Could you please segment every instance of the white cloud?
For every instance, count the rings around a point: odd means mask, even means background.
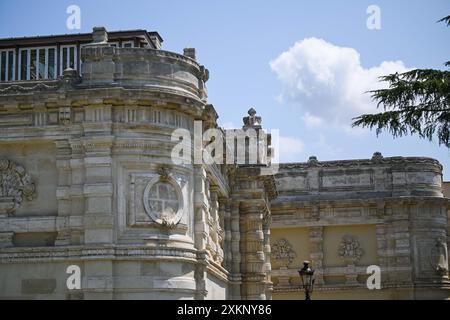
[[[302,118],[303,122],[309,127],[312,128],[321,127],[323,124],[323,119],[317,116],[315,116],[311,114],[308,112],[306,112],[304,116]]]
[[[280,162],[285,162],[298,161],[304,150],[304,145],[303,141],[297,138],[284,136],[279,136],[279,144],[278,149],[275,145],[275,152],[278,152],[278,157]]]
[[[308,126],[317,126],[323,123],[349,127],[352,118],[363,113],[376,112],[376,106],[367,91],[380,88],[385,84],[379,83],[379,76],[385,75],[396,72],[403,72],[408,70],[402,61],[384,61],[378,66],[370,68],[365,68],[361,65],[360,54],[353,48],[340,47],[316,38],[307,38],[297,43],[270,63],[272,69],[277,75],[283,87],[282,98],[300,106],[305,113],[303,120]]]

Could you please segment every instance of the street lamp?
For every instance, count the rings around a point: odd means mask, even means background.
[[[308,261],[304,261],[303,264],[303,268],[298,271],[300,275],[302,286],[302,287],[305,291],[305,300],[311,300],[310,295],[311,293],[312,295],[315,280],[314,277],[314,270],[310,268],[309,264],[311,263]]]

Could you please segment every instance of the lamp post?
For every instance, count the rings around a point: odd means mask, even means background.
[[[308,261],[304,261],[303,264],[303,268],[298,271],[300,275],[302,286],[305,292],[305,300],[311,300],[310,295],[312,294],[315,280],[314,277],[314,270],[310,268],[310,262]]]

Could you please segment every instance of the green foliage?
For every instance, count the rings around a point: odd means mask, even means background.
[[[450,15],[448,16],[443,18],[438,21],[439,22],[444,22],[448,25],[446,26],[450,26]]]
[[[390,132],[394,137],[398,137],[409,134],[416,134],[431,141],[436,136],[439,143],[450,148],[450,71],[427,69],[418,69],[403,73],[397,73],[381,77],[380,80],[388,83],[388,89],[370,91],[374,100],[378,102],[378,107],[383,106],[384,112],[376,114],[366,114],[353,119],[353,126],[367,127],[371,129],[375,128],[377,136],[384,130]],[[450,25],[450,15],[440,20]],[[450,67],[450,60],[446,65]]]

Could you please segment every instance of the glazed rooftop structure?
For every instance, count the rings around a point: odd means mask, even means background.
[[[92,33],[79,34],[42,36],[16,38],[0,39],[0,81],[16,81],[54,79],[62,75],[64,69],[71,68],[77,70],[81,70],[81,49],[88,44],[92,42]],[[145,30],[131,30],[125,31],[109,32],[107,42],[111,47],[132,48],[143,48],[160,49],[163,41],[160,35],[156,32],[149,32]]]
[[[450,299],[450,283],[448,271],[449,217],[449,185],[442,182],[442,165],[436,160],[424,157],[385,157],[377,151],[367,159],[322,161],[313,156],[306,162],[281,164],[278,171],[271,171],[270,155],[272,147],[267,138],[267,157],[256,165],[248,163],[205,164],[174,162],[173,149],[180,142],[172,140],[173,131],[183,127],[191,138],[196,132],[194,124],[201,120],[203,132],[218,127],[218,114],[207,98],[208,70],[196,60],[195,48],[186,48],[182,54],[160,50],[162,39],[157,33],[142,30],[110,32],[99,26],[90,34],[8,39],[0,40],[1,73],[0,92],[0,299],[303,299],[298,270],[307,259],[315,271],[314,299]],[[261,134],[262,119],[252,107],[244,119],[242,129]],[[68,268],[75,265],[81,269],[81,289],[67,287]],[[379,289],[368,290],[369,266],[377,266],[381,272]]]

